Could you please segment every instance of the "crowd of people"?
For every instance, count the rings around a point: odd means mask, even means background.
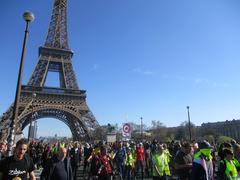
[[[218,145],[212,145],[206,140],[198,142],[176,141],[169,143],[163,143],[156,140],[141,142],[128,141],[111,143],[106,143],[100,140],[98,143],[78,142],[58,142],[53,144],[34,141],[29,144],[27,140],[22,139],[17,142],[12,156],[7,156],[7,141],[0,142],[0,180],[26,180],[29,178],[32,180],[36,179],[34,172],[35,169],[42,169],[40,177],[41,180],[73,180],[77,179],[77,172],[81,165],[83,174],[82,179],[100,179],[104,180],[117,179],[123,180],[140,179],[145,179],[164,180],[168,179],[191,180],[234,180],[240,179],[240,145],[234,141],[230,142],[226,142]]]

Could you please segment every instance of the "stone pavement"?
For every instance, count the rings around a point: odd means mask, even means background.
[[[77,176],[76,180],[85,180],[83,179],[87,180],[87,178],[86,174],[84,178],[83,170],[83,166],[80,166],[77,171]],[[42,169],[42,168],[38,169],[37,169],[33,172],[35,172],[36,178],[38,180],[40,180],[40,176]],[[178,178],[174,176],[170,177],[168,177],[167,180],[177,180]],[[120,180],[120,178],[115,176],[114,178],[113,176],[113,180]],[[153,178],[144,178],[144,180],[150,180]],[[139,179],[141,178],[136,178]]]

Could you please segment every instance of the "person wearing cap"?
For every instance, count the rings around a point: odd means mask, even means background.
[[[212,180],[214,179],[213,166],[211,153],[212,149],[211,145],[206,141],[205,140],[199,143],[199,149],[194,155],[193,165],[190,179],[193,180]]]
[[[164,149],[162,145],[156,145],[155,150],[154,148],[152,157],[153,173],[153,180],[166,180],[167,176],[171,175],[170,174],[170,171],[168,162],[168,158],[166,154],[164,153]]]
[[[224,155],[224,159],[220,161],[220,166],[218,174],[219,179],[224,180],[233,180],[237,179],[238,175],[238,172],[236,167],[234,163],[233,152],[231,149],[224,149],[223,153]]]
[[[219,147],[218,152],[218,156],[219,156],[221,160],[223,160],[225,156],[224,155],[224,150],[227,149],[232,149],[233,148],[231,143],[227,142],[222,143]]]

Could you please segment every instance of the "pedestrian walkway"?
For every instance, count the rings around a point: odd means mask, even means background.
[[[36,180],[40,180],[40,175],[42,171],[42,168],[38,168],[40,169],[36,169],[34,172],[36,177]]]
[[[74,180],[87,180],[88,176],[87,178],[86,174],[84,178],[83,170],[83,166],[79,166],[78,171],[77,169],[76,179]],[[37,168],[34,172],[36,177],[36,180],[40,180],[40,175],[42,171],[42,168],[38,169]],[[168,177],[168,179],[166,180],[177,180],[177,177],[173,176],[175,177]],[[120,179],[119,177],[115,177],[112,179],[116,180]],[[150,180],[153,178],[144,178],[144,180]],[[141,178],[136,178],[139,179]]]
[[[77,171],[77,175],[75,176],[77,176],[76,180],[80,180],[87,179],[87,176],[85,179],[83,176],[83,166],[80,166]],[[36,180],[40,180],[40,175],[42,171],[42,168],[41,168],[34,170],[34,171],[36,178]]]
[[[76,180],[80,180],[87,179],[87,177],[84,178],[83,170],[83,166],[81,165],[80,167],[79,165],[76,176]]]

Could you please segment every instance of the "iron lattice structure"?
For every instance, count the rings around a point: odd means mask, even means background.
[[[42,118],[50,117],[59,119],[69,127],[72,133],[74,140],[89,139],[91,136],[91,131],[95,129],[99,125],[86,103],[86,91],[80,89],[78,85],[72,64],[72,60],[73,52],[69,49],[67,31],[67,0],[55,0],[47,36],[44,46],[39,48],[39,57],[38,62],[27,84],[22,86],[21,89],[18,118],[14,126],[16,134],[22,131],[30,122],[32,117],[32,121]],[[13,105],[11,105],[9,109],[0,117],[0,139],[6,139],[9,134],[9,128],[13,114]],[[60,88],[45,87],[45,83],[48,72],[55,72],[59,73]],[[33,98],[33,93],[36,93],[36,97]]]

